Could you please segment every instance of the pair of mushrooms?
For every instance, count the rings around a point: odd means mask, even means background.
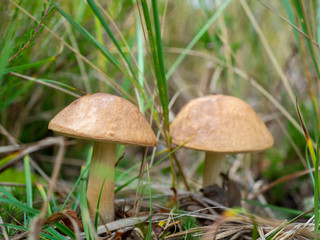
[[[55,116],[49,123],[49,129],[66,136],[84,139],[93,140],[94,144],[87,189],[87,199],[90,216],[93,220],[97,209],[104,223],[114,220],[114,172],[116,144],[123,144],[147,146],[157,146],[157,140],[148,122],[137,108],[130,102],[117,96],[103,93],[95,94],[87,95],[73,102]],[[219,95],[212,95],[196,99],[188,103],[180,112],[171,126],[171,134],[173,143],[179,145],[189,140],[183,147],[206,151],[205,171],[202,185],[206,186],[216,183],[218,176],[224,165],[224,154],[229,153],[259,151],[272,146],[274,140],[266,127],[250,106],[235,97]],[[100,193],[101,191],[101,201],[97,207]]]

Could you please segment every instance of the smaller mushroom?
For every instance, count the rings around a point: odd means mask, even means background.
[[[96,93],[91,95],[87,95],[74,101],[55,116],[49,123],[49,129],[66,136],[84,139],[93,140],[94,143],[87,189],[87,200],[91,219],[94,219],[98,205],[99,194],[101,190],[101,198],[99,208],[99,214],[103,221],[101,222],[111,222],[114,218],[114,174],[116,147],[117,144],[135,145],[146,146],[156,146],[157,142],[156,138],[149,124],[138,108],[128,101],[120,97],[104,93]]]
[[[184,146],[191,149],[206,151],[203,180],[203,188],[215,184],[221,185],[219,174],[224,171],[225,165],[225,155],[235,153],[257,152],[270,148],[273,144],[273,138],[265,125],[253,109],[245,102],[235,97],[222,95],[210,95],[192,100],[183,107],[177,115],[175,120],[170,124],[170,132],[173,144],[180,145],[186,142]]]

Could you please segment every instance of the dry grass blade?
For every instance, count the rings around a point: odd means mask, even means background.
[[[0,168],[0,173],[7,169],[15,164],[25,156],[29,154],[34,152],[52,145],[60,145],[63,140],[63,138],[61,137],[49,137],[31,145],[26,147],[17,154],[19,155],[16,156],[7,163],[2,165]]]
[[[284,21],[289,25],[296,30],[302,35],[312,41],[313,44],[319,48],[319,44],[308,35],[301,30],[301,29],[294,25],[287,19],[279,13],[273,8],[265,2],[261,0],[258,0],[258,2],[262,4],[264,6],[270,10],[276,15]]]
[[[131,50],[128,43],[115,22],[108,13],[99,2],[96,2],[97,6],[98,6],[100,11],[106,16],[111,23],[114,28],[119,35],[126,48],[130,55],[133,62],[140,73],[141,73],[141,69],[140,69],[135,56],[134,57],[134,53]],[[152,95],[151,92],[150,88],[144,76],[145,75],[141,75],[143,76],[144,86],[147,92],[150,96]]]
[[[261,240],[265,240],[266,239],[265,236],[264,232],[262,227],[260,227],[258,228],[258,232],[260,236],[260,238]]]
[[[57,137],[56,139],[57,143],[59,146],[59,148],[56,161],[53,170],[51,178],[51,180],[49,183],[49,187],[46,201],[43,204],[40,212],[38,216],[32,221],[30,229],[29,239],[33,240],[37,240],[40,239],[40,235],[42,228],[43,224],[45,223],[45,219],[44,219],[46,215],[48,210],[49,202],[51,199],[54,190],[56,186],[56,184],[62,163],[64,154],[65,154],[65,141],[63,137]]]
[[[27,185],[18,183],[4,182],[0,182],[0,186],[4,186],[15,187],[24,187]]]
[[[148,216],[144,216],[142,217],[134,217],[117,220],[98,227],[97,232],[98,235],[105,234],[106,234],[107,229],[112,232],[113,231],[125,228],[134,226],[145,222],[149,220],[150,217]],[[164,219],[164,215],[155,215],[152,217],[152,221],[157,221],[162,220]],[[85,234],[83,233],[81,233],[81,239],[85,239]]]
[[[284,125],[279,118],[277,118],[275,119],[278,125],[282,130],[285,135],[290,143],[292,147],[296,153],[301,163],[305,168],[305,169],[309,169],[308,168],[306,161],[303,156],[300,150],[296,144],[294,140],[287,130]]]
[[[252,78],[246,73],[242,70],[238,68],[231,65],[226,64],[225,62],[211,55],[201,52],[193,50],[190,50],[188,54],[192,56],[197,57],[203,58],[208,60],[223,67],[232,69],[236,74],[245,80],[246,80],[253,86],[269,100],[275,107],[279,109],[279,110],[294,126],[304,137],[304,133],[302,128],[299,124],[287,110],[265,89],[254,79]],[[174,53],[179,53],[183,52],[183,49],[177,48],[167,48],[167,51]]]
[[[137,188],[135,200],[134,209],[134,216],[138,216],[140,210],[140,206],[142,199],[143,194],[143,190],[144,186],[143,185],[144,181],[143,177],[145,172],[147,163],[146,164],[147,148],[143,148],[142,160],[141,163],[139,173],[138,183]]]
[[[269,45],[269,44],[264,35],[264,34],[259,26],[259,25],[253,15],[246,1],[242,0],[240,0],[240,2],[242,6],[249,18],[251,22],[258,34],[260,38],[261,42],[267,53],[270,59],[281,79],[294,105],[295,101],[295,96],[291,88],[287,78],[284,73],[279,64]]]
[[[120,86],[112,79],[107,75],[99,68],[92,63],[84,56],[74,49],[71,45],[66,42],[59,36],[49,28],[45,25],[43,23],[43,27],[51,34],[57,39],[65,46],[68,48],[78,56],[86,63],[89,65],[98,72],[99,72],[100,75],[104,77],[104,81],[105,80],[111,84],[114,88],[116,90],[121,93],[134,103],[136,103],[136,100],[123,90],[121,86]],[[39,22],[36,18],[35,18],[28,12],[24,9],[18,4],[11,0],[8,0],[21,11],[34,21]]]
[[[16,139],[4,128],[2,124],[0,124],[0,133],[4,135],[9,141],[12,145],[17,146],[19,146],[19,144],[18,144]]]
[[[249,214],[240,214],[231,216],[223,215],[222,216],[219,221],[208,227],[206,233],[202,236],[201,240],[210,239],[217,239],[217,240],[226,238],[231,239],[237,239],[241,237],[243,239],[251,239],[252,233],[255,225],[259,226],[258,230],[260,237],[259,239],[265,239],[269,236],[274,235],[272,239],[276,240],[303,239],[310,239],[314,237],[314,223],[289,223],[287,220],[281,221],[273,219],[266,219]]]
[[[19,49],[19,51],[14,54],[8,61],[9,62],[13,60],[18,57],[18,55],[28,47],[32,42],[32,41],[40,30],[42,24],[48,14],[50,9],[52,6],[53,5],[49,4],[46,9],[41,19],[38,23],[38,25],[34,32],[28,41],[23,47]]]
[[[3,236],[5,240],[9,240],[9,237],[5,227],[3,225],[4,223],[2,218],[0,215],[0,226],[2,233]]]
[[[7,153],[17,151],[21,148],[20,147],[13,145],[10,145],[6,146],[0,146],[0,153]]]
[[[224,45],[223,49],[226,62],[228,65],[232,65],[232,56],[231,58],[232,52],[232,48],[230,45],[230,40],[228,34],[227,27],[225,22],[223,13],[221,13],[221,14],[218,18],[218,22],[220,26],[221,30],[221,39]],[[228,73],[228,77],[227,78],[230,83],[231,88],[233,89],[235,84],[234,74],[233,73],[232,69],[227,69]],[[219,0],[218,2],[220,6],[222,2],[222,1]]]
[[[45,82],[32,77],[17,73],[13,72],[12,72],[9,74],[23,79],[25,79],[31,81],[36,82],[40,84],[44,85],[68,94],[77,98],[80,98],[81,96],[65,89],[51,83]]]
[[[25,233],[18,234],[11,238],[10,240],[14,240],[27,239],[27,237],[29,233],[30,232],[23,232]]]
[[[53,224],[57,222],[62,220],[66,220],[70,221],[71,225],[72,226],[67,226],[71,228],[71,229],[75,234],[77,240],[81,239],[80,234],[80,230],[84,231],[83,230],[82,222],[78,219],[75,212],[71,210],[63,210],[62,212],[58,212],[53,214],[46,219],[44,220],[44,224]]]
[[[92,93],[92,90],[90,85],[89,78],[83,61],[77,54],[76,56],[76,60],[78,64],[79,68],[83,81],[85,89],[87,93]],[[71,43],[73,47],[76,51],[80,52],[79,47],[77,43],[76,39],[69,24],[68,24],[64,21],[63,21],[65,26],[68,33],[69,38]]]
[[[196,234],[203,234],[203,232],[208,228],[206,227],[198,227],[196,228],[189,229],[178,233],[167,235],[169,236],[164,237],[164,239],[177,239],[177,238],[179,239],[189,234],[194,234],[192,235],[196,237]],[[212,240],[212,236],[211,239]]]
[[[310,171],[308,168],[307,170],[299,171],[301,172],[296,172],[278,179],[271,183],[263,187],[262,189],[255,193],[254,194],[250,199],[254,199],[255,198],[260,194],[265,192],[277,185],[284,182],[289,181],[293,179],[295,179],[307,174],[311,172]],[[310,170],[313,172],[316,170],[313,168]],[[320,166],[319,169],[320,171]]]

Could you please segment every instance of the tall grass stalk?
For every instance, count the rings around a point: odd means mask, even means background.
[[[319,141],[319,137],[317,137],[316,151],[315,153],[314,148],[307,129],[299,108],[298,103],[296,103],[296,107],[299,118],[304,131],[307,144],[315,170],[314,173],[314,205],[315,225],[315,239],[317,239],[318,232],[320,224],[319,207],[319,200],[320,188],[319,167]],[[311,176],[313,173],[311,170],[310,172]]]
[[[128,59],[122,50],[122,49],[120,46],[120,45],[113,34],[107,23],[104,19],[102,15],[94,1],[95,0],[88,0],[89,5],[93,11],[96,16],[99,20],[105,30],[112,41],[121,55],[125,62],[127,67],[128,68],[131,75],[134,79],[136,79],[134,70],[132,69],[131,64],[130,64]]]
[[[89,239],[97,239],[95,228],[92,226],[88,208],[86,194],[86,189],[87,183],[88,171],[86,174],[82,174],[85,176],[80,180],[80,190],[79,188],[80,194],[80,204],[82,221],[85,234],[86,238]],[[82,173],[86,170],[86,167],[83,166],[81,170],[81,174]]]
[[[172,65],[171,67],[166,74],[166,79],[169,79],[177,68],[181,63],[187,55],[187,54],[195,45],[200,39],[208,30],[211,26],[217,20],[219,16],[227,7],[231,2],[233,0],[227,0],[223,2],[223,3],[220,7],[204,25],[200,30],[190,42],[184,49],[177,59]]]
[[[137,61],[139,70],[138,75],[138,81],[142,88],[144,87],[144,81],[143,77],[144,71],[144,49],[143,34],[141,25],[141,21],[138,10],[136,8],[135,12],[136,24],[136,31],[137,39],[136,37],[137,43]],[[145,114],[145,110],[146,111],[143,97],[140,94],[139,96],[139,108],[142,113]]]
[[[274,52],[272,50],[269,43],[266,38],[265,35],[261,29],[250,8],[247,2],[243,0],[240,0],[242,7],[246,13],[257,33],[262,44],[271,62],[279,76],[282,81],[284,86],[287,91],[292,102],[293,103],[295,103],[295,99],[296,99],[295,95],[289,83],[288,79],[284,73],[284,72],[279,64]]]
[[[151,239],[152,225],[152,213],[153,215],[152,206],[152,197],[151,182],[150,178],[149,167],[147,163],[147,175],[149,190],[149,200],[150,204],[149,209],[149,213],[150,217],[148,229],[146,237],[147,240]]]
[[[30,166],[30,162],[29,157],[27,154],[24,158],[23,162],[24,162],[25,181],[26,185],[26,196],[27,200],[26,202],[28,207],[32,208],[33,206],[33,202],[32,185],[32,177]],[[29,217],[27,217],[27,226],[30,226],[31,222],[31,218]]]
[[[314,120],[317,126],[316,132],[320,132],[320,114],[314,87],[317,86],[319,87],[320,74],[319,69],[319,62],[316,49],[315,48],[315,42],[313,38],[314,34],[312,34],[309,22],[303,1],[298,0],[293,2],[294,9],[288,2],[284,3],[291,22],[294,26],[299,24],[302,28],[302,30],[305,34],[303,37],[295,32],[298,47],[302,56],[302,60],[304,65],[305,72],[308,82],[308,89],[313,108],[314,116]],[[307,61],[307,56],[303,40],[305,40],[313,63],[314,68],[317,74],[317,82],[313,81],[310,73],[312,69],[310,65]],[[294,14],[298,18],[293,18]]]

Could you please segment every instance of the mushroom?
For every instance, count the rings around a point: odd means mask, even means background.
[[[195,99],[186,104],[180,111],[170,126],[170,132],[173,144],[180,145],[185,143],[184,147],[192,149],[204,151],[206,152],[204,168],[203,183],[203,187],[209,186],[215,184],[221,185],[221,179],[218,175],[225,169],[225,155],[232,153],[240,153],[261,151],[271,147],[273,144],[273,138],[265,125],[253,109],[245,102],[233,96],[217,95],[210,95]]]
[[[104,223],[114,220],[114,176],[116,144],[124,144],[146,146],[156,146],[157,142],[156,138],[149,124],[138,108],[128,101],[120,97],[104,93],[97,93],[88,95],[74,101],[55,116],[49,123],[49,129],[66,136],[75,138],[93,140],[94,142],[87,189],[87,198],[89,211],[91,219],[93,219],[99,206],[99,215]],[[101,197],[100,204],[97,206],[100,193],[101,190]]]

